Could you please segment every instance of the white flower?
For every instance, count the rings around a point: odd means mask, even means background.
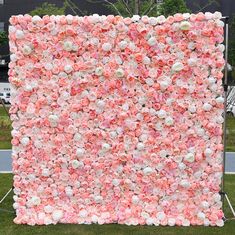
[[[76,141],[80,141],[82,138],[81,134],[77,133],[75,134],[73,139]]]
[[[216,47],[222,52],[225,50],[225,46],[222,44],[220,44]]]
[[[25,46],[24,44],[23,49],[22,51],[24,55],[28,55],[32,53],[32,48],[30,46],[26,45]]]
[[[72,164],[72,168],[75,169],[79,168],[84,166],[84,163],[77,160],[73,160],[71,166]]]
[[[181,179],[180,185],[185,188],[189,188],[190,186],[190,182],[188,180],[184,179],[182,181]]]
[[[83,148],[79,148],[76,150],[76,154],[79,158],[80,157],[84,156],[85,152],[85,149]]]
[[[163,15],[159,16],[155,19],[157,19],[157,23],[161,24],[165,22],[166,20],[165,16]]]
[[[29,137],[23,137],[20,141],[23,146],[27,146],[28,145],[30,140]]]
[[[210,12],[205,12],[205,17],[207,20],[211,20],[213,18],[213,14]]]
[[[35,206],[36,206],[40,205],[41,201],[41,199],[37,196],[33,196],[29,201],[30,205]]]
[[[73,69],[72,65],[65,65],[64,67],[64,71],[67,73],[71,73],[73,70]]]
[[[63,44],[63,49],[67,51],[72,51],[73,49],[73,42],[71,41],[65,41]]]
[[[150,64],[151,62],[150,58],[146,56],[144,56],[143,61],[144,64]]]
[[[44,66],[45,69],[48,70],[52,70],[53,68],[53,64],[51,63],[46,63]]]
[[[153,169],[150,167],[145,167],[143,171],[144,175],[148,175],[152,173],[153,173]]]
[[[88,214],[88,212],[84,209],[83,209],[79,212],[79,216],[83,218],[86,218]]]
[[[188,65],[191,66],[191,67],[196,65],[197,63],[197,58],[192,58],[188,59]]]
[[[149,24],[153,26],[157,25],[158,21],[156,17],[150,17],[149,20]]]
[[[165,81],[161,81],[159,82],[161,90],[163,90],[163,91],[167,89],[171,83],[172,82],[168,79],[163,80]]]
[[[216,202],[216,203],[221,201],[221,197],[219,193],[215,193],[213,196],[214,202]]]
[[[217,97],[216,100],[217,103],[222,104],[224,103],[224,98],[220,96],[221,97]]]
[[[146,224],[149,225],[153,225],[155,221],[155,219],[151,217],[146,219]]]
[[[157,112],[157,116],[162,119],[166,117],[167,115],[166,111],[161,109],[158,111]]]
[[[224,226],[224,220],[222,219],[220,219],[216,221],[216,225],[220,227]]]
[[[210,157],[213,153],[213,152],[210,148],[206,148],[208,149],[205,149],[204,154],[206,157]]]
[[[157,42],[156,38],[155,37],[151,37],[148,39],[148,43],[150,46],[154,46]]]
[[[222,18],[222,16],[221,12],[215,11],[217,12],[214,12],[213,16],[214,14],[214,19],[218,19]]]
[[[132,203],[134,204],[136,204],[140,201],[139,200],[138,196],[134,195],[132,197]]]
[[[156,216],[158,220],[164,220],[166,218],[166,214],[163,212],[157,212],[157,215]]]
[[[101,203],[103,201],[103,197],[99,195],[98,195],[94,197],[95,202],[97,203]]]
[[[106,143],[103,143],[102,146],[102,150],[106,152],[110,150],[111,147],[110,144]]]
[[[47,213],[52,213],[53,209],[53,207],[49,205],[48,205],[44,207],[44,211]]]
[[[40,21],[41,21],[41,17],[37,15],[36,15],[32,17],[32,21],[35,25],[36,24]]]
[[[23,39],[24,37],[25,36],[23,31],[21,30],[16,30],[15,37],[18,39]]]
[[[70,15],[66,15],[65,17],[68,24],[72,24],[73,22],[74,16],[73,16],[69,14]]]
[[[50,115],[49,115],[48,119],[52,127],[58,126],[57,125],[58,120],[59,122],[59,117],[56,115],[52,115],[54,114]]]
[[[102,45],[102,49],[105,51],[110,51],[112,47],[113,46],[109,43],[105,43]]]
[[[171,117],[167,117],[165,120],[165,125],[169,126],[173,125],[174,121]]]
[[[190,221],[186,219],[183,219],[182,221],[182,225],[185,226],[190,226]]]
[[[118,68],[115,73],[116,73],[116,76],[120,78],[124,76],[125,73],[123,69],[119,68]]]
[[[137,145],[137,149],[141,151],[142,150],[145,148],[145,145],[141,142],[140,141]]]
[[[181,62],[177,62],[172,65],[172,70],[176,72],[177,72],[181,71],[184,67],[182,63]]]
[[[95,38],[92,38],[90,39],[90,43],[93,45],[98,45],[99,43],[99,39],[94,37]]]
[[[183,13],[184,20],[185,19],[191,18],[190,17],[190,13]]]
[[[148,86],[153,86],[154,84],[154,80],[153,79],[148,77],[145,81]]]
[[[168,225],[170,226],[174,226],[176,222],[177,221],[173,218],[169,218],[168,221]]]
[[[204,213],[202,212],[198,212],[197,217],[202,220],[204,220],[206,217]]]
[[[191,163],[194,162],[195,158],[194,154],[192,153],[188,153],[184,158],[184,160]]]
[[[95,69],[95,73],[97,76],[101,76],[103,73],[103,68],[102,67],[98,67]]]
[[[96,104],[98,108],[103,109],[104,108],[106,104],[104,100],[98,100]]]
[[[181,30],[185,30],[185,31],[190,29],[191,25],[188,21],[182,21],[180,24],[180,28]]]
[[[98,217],[97,215],[92,215],[91,219],[93,223],[97,223],[99,218]]]
[[[65,189],[65,192],[68,197],[74,196],[73,195],[73,191],[71,187],[69,186],[68,185]]]
[[[128,43],[127,42],[123,40],[124,41],[120,41],[118,44],[119,48],[122,50],[123,50],[127,47]]]
[[[141,213],[141,217],[145,218],[146,219],[150,217],[150,216],[147,212],[143,211]]]
[[[140,16],[138,15],[133,15],[131,19],[132,19],[132,22],[136,22],[140,20]]]
[[[113,179],[112,182],[112,183],[114,186],[118,186],[120,183],[121,182],[117,179]]]
[[[206,201],[202,201],[201,204],[203,209],[208,209],[209,207],[209,203]]]
[[[162,158],[166,157],[168,154],[169,153],[165,150],[161,150],[159,153],[159,156]]]
[[[208,103],[204,103],[202,108],[204,109],[202,110],[209,111],[212,109],[212,105]]]
[[[50,170],[48,168],[44,168],[42,171],[42,176],[48,177],[50,174]]]
[[[191,113],[195,113],[197,110],[196,106],[194,105],[189,105],[188,109]]]
[[[54,212],[53,210],[52,217],[54,221],[60,221],[58,220],[62,219],[63,215],[63,211],[61,210],[55,210]]]

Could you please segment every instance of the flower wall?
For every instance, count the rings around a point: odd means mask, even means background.
[[[74,223],[82,224],[99,223],[115,223],[131,225],[143,224],[154,225],[212,225],[223,226],[222,202],[219,193],[222,174],[222,139],[223,107],[222,70],[224,65],[223,24],[220,12],[215,13],[179,14],[172,16],[123,18],[119,16],[46,16],[42,18],[38,16],[20,15],[11,17],[9,31],[11,58],[9,77],[12,88],[11,106],[13,158],[15,223],[32,225],[39,224]]]

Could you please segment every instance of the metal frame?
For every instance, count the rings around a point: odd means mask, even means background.
[[[224,178],[225,174],[225,169],[226,149],[226,128],[227,106],[227,102],[228,82],[228,34],[228,23],[229,17],[227,16],[223,16],[225,17],[220,18],[225,20],[225,60],[224,79],[224,85],[223,83],[224,89],[224,114],[223,133],[223,159],[222,163],[223,167],[223,172],[222,176],[221,189],[220,193],[222,197],[222,208],[224,212],[225,199],[226,200],[233,215],[233,217],[231,218],[226,218],[224,215],[224,221],[235,219],[235,212],[226,192],[224,191],[225,187],[225,182]],[[8,195],[9,195],[12,190],[13,192],[14,187],[13,187],[9,189],[9,190],[3,197],[0,201],[0,205],[4,200]],[[2,99],[0,97],[0,101],[9,117],[10,119],[10,116]],[[16,213],[13,211],[6,210],[4,209],[0,209],[0,211],[10,212],[11,213]]]

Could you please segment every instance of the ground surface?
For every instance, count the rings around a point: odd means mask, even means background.
[[[17,225],[13,223],[14,214],[6,212],[0,211],[0,234],[3,235],[72,235],[157,235],[225,235],[235,235],[235,220],[231,221],[227,221],[223,228],[217,227],[204,227],[200,226],[190,227],[171,227],[139,226],[130,226],[113,224],[105,225],[66,225],[62,224],[45,226],[37,226]],[[232,203],[235,207],[235,175],[225,175],[225,188]],[[8,191],[12,184],[12,174],[0,174],[0,198]],[[12,192],[6,199],[0,207],[5,209],[12,210],[12,205],[13,201],[12,196]],[[225,213],[227,216],[231,216],[231,213],[228,208],[226,203],[225,208]]]

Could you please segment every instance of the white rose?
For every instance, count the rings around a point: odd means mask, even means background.
[[[111,147],[110,144],[106,143],[103,143],[102,146],[102,150],[106,152],[110,150]]]
[[[148,39],[148,43],[150,46],[154,46],[157,42],[156,38],[155,37],[151,37]]]
[[[182,21],[180,24],[180,28],[181,30],[185,30],[185,31],[190,29],[191,25],[188,21]]]
[[[127,42],[123,40],[124,41],[120,41],[118,45],[121,50],[123,50],[127,47],[128,43]]]
[[[183,219],[182,221],[182,225],[185,226],[190,226],[190,221],[186,219]]]
[[[139,200],[138,196],[134,195],[132,197],[132,203],[134,204],[136,204],[140,201]]]
[[[161,24],[165,22],[166,20],[165,16],[164,15],[160,15],[162,16],[158,16],[157,19],[156,17],[157,23]]]
[[[222,104],[224,103],[224,98],[222,97],[217,97],[216,100],[217,103]]]
[[[65,41],[63,44],[63,49],[67,51],[72,51],[73,47],[73,42],[69,41]]]
[[[22,51],[24,55],[28,55],[32,53],[32,48],[30,46],[26,45],[23,46],[23,51]]]
[[[168,225],[170,226],[174,226],[176,222],[177,221],[173,218],[169,218],[168,221]]]
[[[167,117],[165,120],[165,125],[170,126],[174,124],[174,121],[171,117]]]
[[[156,17],[149,17],[149,24],[151,24],[153,26],[157,25],[158,22]]]
[[[96,203],[102,203],[103,199],[103,197],[99,195],[97,196],[95,196],[94,199]]]
[[[169,87],[170,83],[170,80],[163,80],[165,81],[161,81],[159,82],[161,90],[164,90]]]
[[[150,64],[151,62],[150,58],[146,56],[143,58],[143,63],[146,64]]]
[[[181,71],[184,67],[182,63],[181,62],[177,62],[172,65],[172,70],[176,72],[177,72]]]
[[[162,119],[166,117],[167,115],[166,111],[161,109],[162,110],[157,111],[157,116]]]
[[[53,68],[53,64],[51,63],[46,63],[44,66],[45,69],[48,70],[52,70]]]
[[[138,15],[133,15],[131,19],[133,21],[131,22],[136,22],[140,20],[140,16]]]
[[[145,148],[145,145],[141,142],[140,141],[137,145],[137,149],[141,151],[142,150]]]
[[[168,154],[169,153],[165,150],[161,150],[159,153],[159,156],[162,158],[166,157]]]
[[[224,220],[222,219],[220,219],[216,221],[216,225],[220,227],[224,226]]]
[[[79,188],[80,188],[81,184],[80,181],[76,181],[75,184],[76,187]]]
[[[72,65],[65,65],[64,67],[64,71],[67,73],[71,73],[73,70],[73,69]]]
[[[98,67],[95,69],[95,73],[97,76],[101,76],[103,73],[103,68],[102,67]]]
[[[119,68],[120,69],[117,69],[115,73],[116,73],[116,76],[120,78],[124,76],[125,73],[123,69]]]
[[[141,217],[145,218],[146,219],[150,217],[150,215],[146,212],[142,211],[141,213]]]
[[[59,121],[59,117],[56,115],[52,115],[54,114],[50,115],[49,115],[48,119],[52,126],[56,126],[58,121]]]
[[[44,168],[42,171],[42,176],[48,177],[50,174],[50,170],[48,168]]]
[[[79,212],[79,216],[83,218],[86,218],[88,214],[88,212],[84,209],[83,209]]]
[[[76,150],[76,154],[78,157],[82,157],[85,153],[85,149],[83,148],[79,148]]]
[[[214,11],[213,17],[214,15],[214,19],[218,19],[222,18],[222,16],[221,12],[216,11],[215,13]]]
[[[99,39],[97,38],[91,38],[90,41],[91,44],[94,45],[98,45],[99,43]]]
[[[97,223],[99,218],[98,217],[97,215],[92,215],[91,219],[93,223]]]
[[[206,201],[202,201],[202,203],[201,204],[203,209],[208,209],[209,207],[209,203]]]
[[[194,162],[195,158],[194,154],[192,153],[188,153],[184,158],[184,160],[191,163]]]
[[[197,217],[202,220],[204,220],[206,217],[204,213],[202,212],[198,212]]]
[[[18,39],[23,39],[24,37],[25,36],[23,31],[21,30],[16,30],[15,37]]]
[[[37,15],[36,15],[32,17],[32,21],[35,25],[36,24],[40,21],[41,21],[41,17]]]
[[[68,197],[74,196],[73,195],[73,191],[71,187],[69,186],[68,185],[65,189],[65,192]]]
[[[53,207],[49,205],[48,205],[44,207],[44,211],[47,213],[52,213],[53,209]]]
[[[215,193],[213,196],[214,202],[218,203],[219,202],[221,201],[221,195],[219,193]]]
[[[121,182],[117,179],[113,179],[112,182],[112,183],[114,186],[118,186],[120,183]]]
[[[190,186],[190,182],[187,180],[183,179],[182,181],[181,179],[180,185],[185,188],[189,188]]]
[[[192,67],[193,66],[197,65],[197,58],[191,58],[189,59],[188,60],[188,65]]]
[[[153,173],[153,169],[150,167],[145,167],[143,171],[144,175],[148,175],[152,173]]]
[[[60,221],[58,220],[62,219],[63,215],[63,211],[61,210],[55,210],[54,212],[53,210],[52,217],[54,221]]]
[[[23,146],[27,146],[28,145],[30,140],[29,137],[23,137],[20,141]]]
[[[82,138],[81,134],[77,133],[74,135],[74,140],[76,141],[80,141]]]
[[[180,170],[184,170],[186,167],[187,166],[183,163],[181,161],[178,165],[178,166]]]
[[[165,213],[163,212],[158,212],[156,216],[159,221],[160,219],[160,221],[165,219],[166,217]]]
[[[222,44],[220,44],[216,47],[222,52],[225,50],[225,46]]]
[[[213,18],[213,14],[210,12],[205,12],[205,17],[207,20],[211,20]]]
[[[109,43],[105,43],[102,45],[102,49],[105,51],[110,51],[112,47],[113,46]]]
[[[68,24],[72,24],[73,22],[74,16],[73,16],[69,14],[70,15],[66,15],[66,17],[65,17]]]
[[[146,220],[146,224],[149,225],[153,225],[155,221],[155,219],[150,217],[151,218],[147,218]]]
[[[195,113],[197,110],[196,106],[194,105],[190,105],[188,108],[188,109],[191,113]]]
[[[212,105],[208,103],[204,103],[202,107],[204,109],[202,110],[209,111],[212,109]]]
[[[148,77],[145,81],[148,86],[153,86],[154,84],[154,80],[153,79]]]
[[[72,163],[72,168],[75,169],[79,168],[84,166],[84,163],[77,160],[73,160]]]
[[[38,196],[34,196],[30,199],[29,203],[30,201],[30,205],[35,206],[36,206],[40,205],[41,201],[41,200]]]
[[[190,18],[190,13],[183,13],[183,18],[186,19]]]

